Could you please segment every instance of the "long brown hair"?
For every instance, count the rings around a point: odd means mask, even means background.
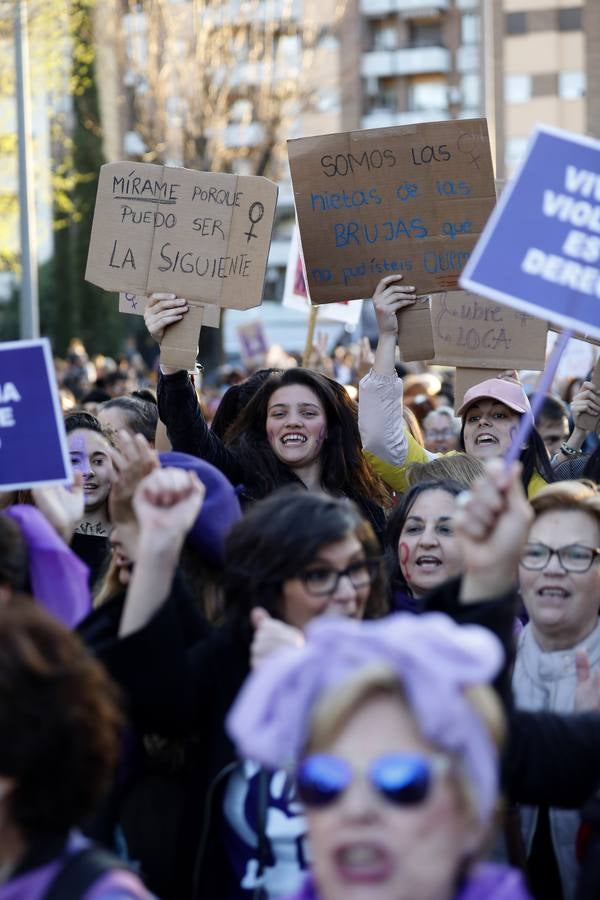
[[[357,405],[349,396],[343,387],[328,377],[306,369],[298,368],[270,375],[227,431],[225,437],[226,444],[241,449],[245,461],[255,474],[259,496],[264,496],[283,484],[295,480],[292,471],[277,459],[268,441],[266,430],[268,403],[273,393],[280,388],[290,385],[304,385],[316,395],[324,408],[327,422],[327,436],[321,449],[323,488],[333,495],[344,494],[351,497],[369,500],[383,506],[389,505],[389,491],[364,458],[358,426]]]

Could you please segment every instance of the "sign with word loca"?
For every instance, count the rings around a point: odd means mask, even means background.
[[[462,286],[532,314],[548,319],[555,324],[600,337],[600,141],[539,125],[533,135],[525,159],[516,177],[504,192],[461,278]]]
[[[435,353],[434,363],[454,366],[499,369],[525,369],[540,370],[544,368],[546,355],[546,343],[548,327],[546,322],[511,307],[465,291],[457,291],[432,296],[431,312]]]
[[[188,169],[117,161],[101,167],[85,278],[104,289],[146,296],[156,292],[174,292],[180,297],[221,307],[243,309],[259,306],[261,302],[278,190],[274,183],[263,177],[195,172]]]
[[[397,272],[422,295],[456,289],[458,278],[495,203],[495,187],[486,119],[475,119],[403,126],[305,138],[287,143],[310,298],[316,304],[371,296],[380,278]]]
[[[0,343],[0,490],[13,490],[39,485],[72,483],[72,473],[62,414],[57,389],[50,345],[47,339]]]

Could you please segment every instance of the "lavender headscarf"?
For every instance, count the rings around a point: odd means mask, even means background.
[[[285,768],[297,762],[305,745],[313,706],[323,693],[343,682],[362,668],[384,663],[397,675],[423,735],[434,744],[458,755],[470,783],[481,819],[486,822],[492,813],[498,788],[498,760],[496,750],[483,723],[463,693],[465,687],[489,682],[498,672],[504,659],[501,644],[493,634],[480,626],[459,626],[443,614],[436,613],[419,616],[400,613],[377,621],[363,622],[347,619],[316,619],[307,626],[305,647],[281,650],[249,676],[228,716],[227,728],[242,757],[252,759],[269,768]]]
[[[5,508],[3,512],[16,521],[20,528],[27,546],[29,579],[33,596],[45,609],[70,629],[74,628],[91,610],[91,599],[88,581],[89,569],[63,541],[40,511],[32,505],[20,504]]]

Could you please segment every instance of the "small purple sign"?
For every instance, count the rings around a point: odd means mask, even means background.
[[[72,482],[72,472],[55,376],[50,344],[47,339],[0,343],[0,490],[12,490],[46,484],[68,484]]]

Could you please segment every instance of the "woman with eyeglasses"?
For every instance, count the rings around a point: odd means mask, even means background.
[[[198,736],[197,760],[189,781],[197,799],[188,805],[195,815],[189,826],[197,836],[193,885],[185,896],[215,900],[275,900],[297,890],[308,864],[305,848],[306,825],[303,812],[283,773],[265,771],[252,760],[239,760],[224,731],[224,719],[252,665],[256,667],[282,646],[301,646],[306,626],[316,618],[374,618],[387,612],[387,586],[379,542],[355,505],[345,498],[330,498],[291,486],[253,505],[232,529],[226,543],[224,573],[225,616],[223,623],[190,647],[175,606],[156,585],[170,583],[168,570],[150,578],[158,563],[150,553],[146,559],[145,521],[156,531],[169,506],[169,497],[144,498],[153,507],[140,518],[142,534],[120,628],[121,639],[99,649],[101,657],[124,690],[137,727],[163,735]]]
[[[293,900],[524,900],[528,897],[520,873],[503,866],[475,863],[490,826],[497,798],[498,756],[504,723],[497,699],[488,685],[502,664],[503,654],[499,643],[485,628],[458,626],[442,615],[407,616],[397,615],[377,623],[320,619],[309,626],[304,647],[269,660],[250,677],[229,716],[228,727],[241,755],[255,759],[268,768],[286,767],[308,815],[311,874]]]
[[[535,517],[520,559],[519,576],[520,591],[530,620],[519,637],[513,681],[513,689],[516,707],[528,710],[546,710],[569,713],[574,711],[578,661],[583,650],[592,669],[600,663],[600,562],[600,494],[588,483],[569,481],[548,486],[532,500]],[[521,822],[535,892],[547,900],[570,900],[574,897],[577,872],[575,841],[580,819],[577,812],[556,809],[522,808]]]

